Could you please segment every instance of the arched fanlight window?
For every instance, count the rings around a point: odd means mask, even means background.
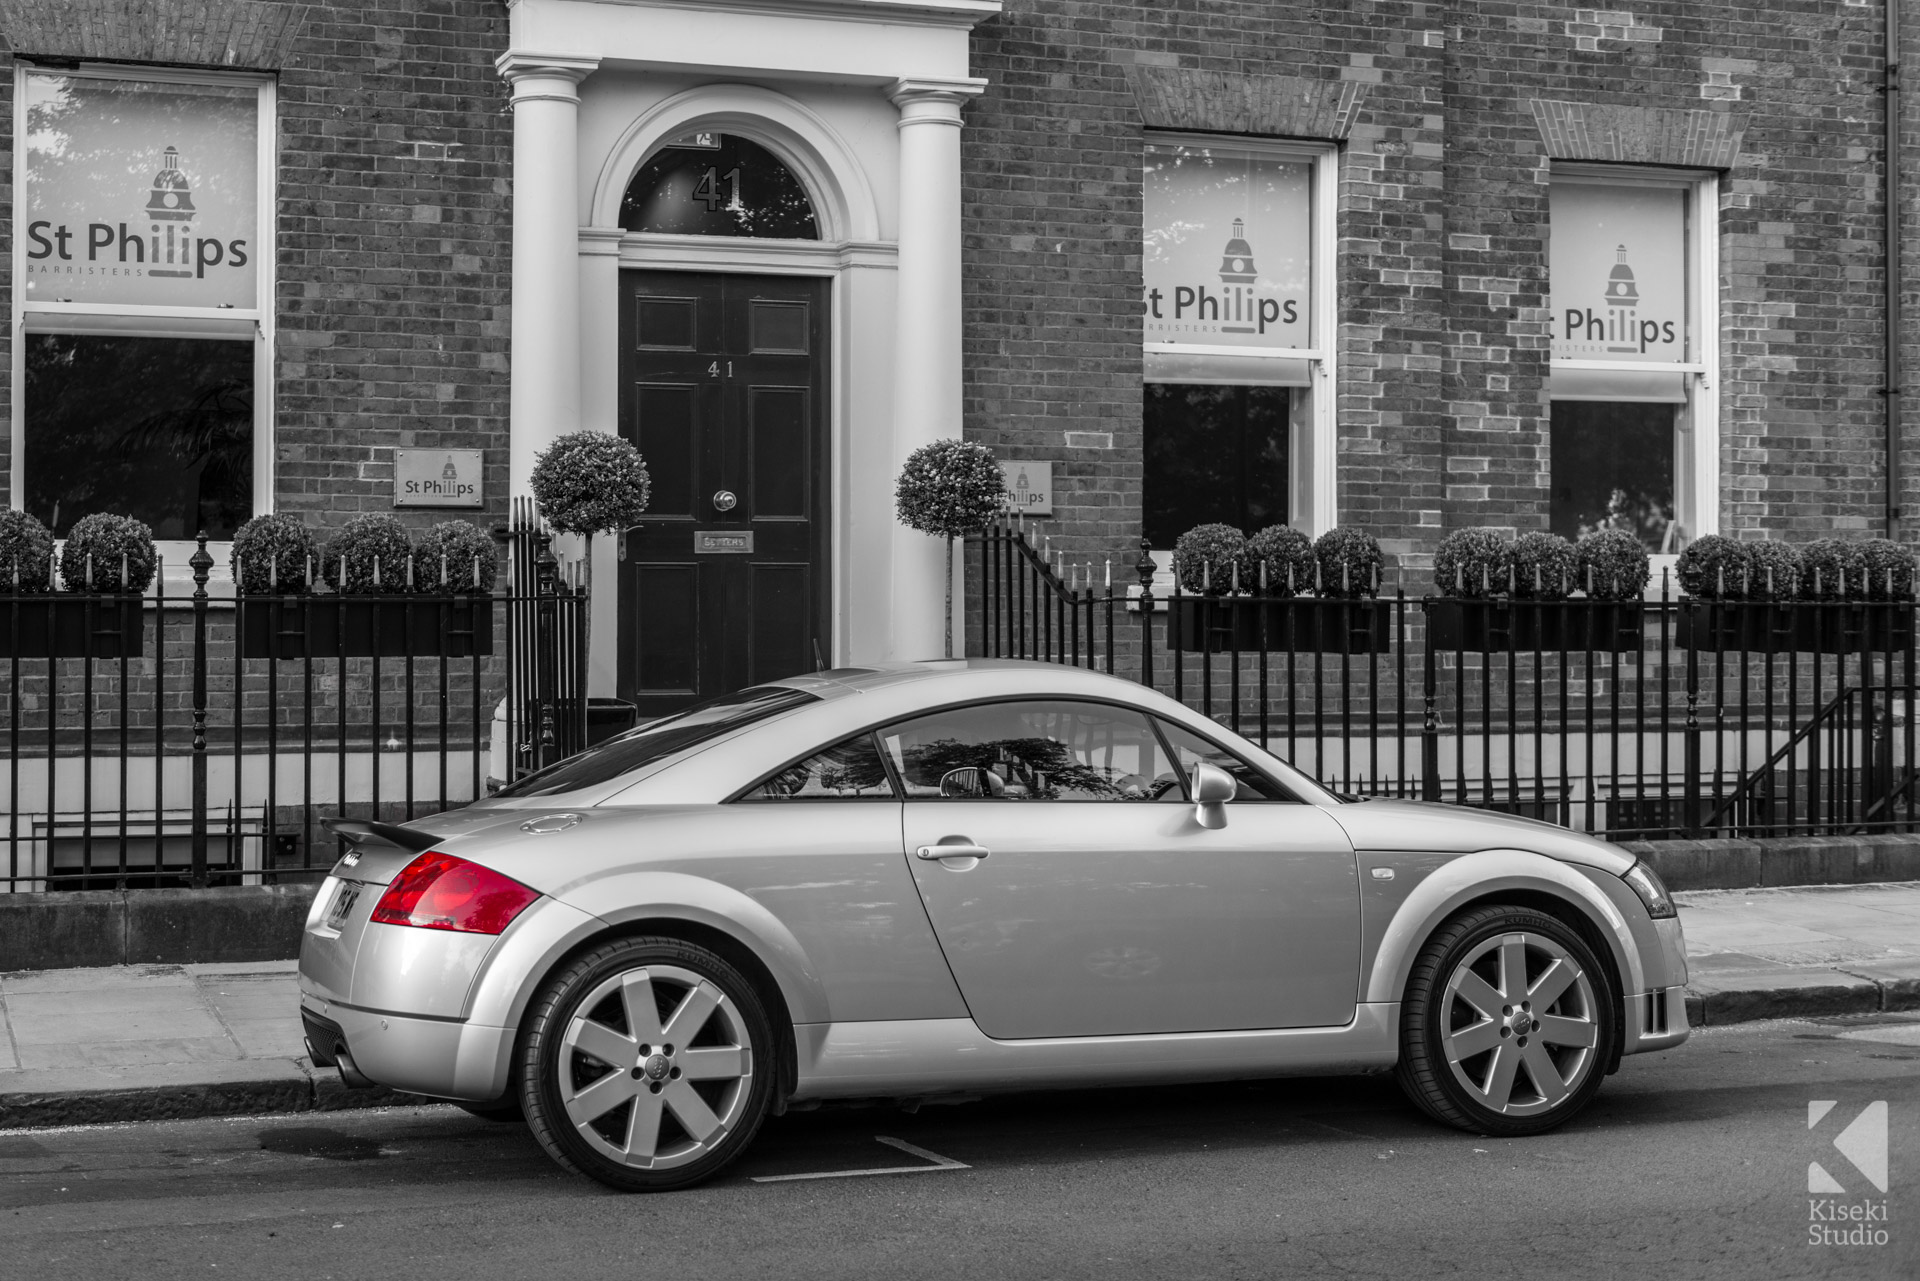
[[[714,132],[694,132],[676,139],[654,154],[638,171],[624,194],[620,222],[625,231],[781,239],[819,239],[818,223],[805,188],[784,163],[764,147],[743,137]]]

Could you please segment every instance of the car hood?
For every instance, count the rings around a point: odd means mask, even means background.
[[[1546,822],[1509,814],[1436,803],[1392,800],[1368,800],[1334,806],[1327,811],[1342,826],[1357,851],[1408,851],[1468,853],[1489,849],[1519,849],[1621,875],[1633,865],[1635,857],[1606,842]]]

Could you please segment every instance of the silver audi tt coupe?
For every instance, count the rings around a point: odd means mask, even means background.
[[[1482,1134],[1525,1135],[1556,1127],[1581,1109],[1624,1055],[1669,1048],[1686,1039],[1684,942],[1672,902],[1651,869],[1606,843],[1527,819],[1429,804],[1342,799],[1216,723],[1136,684],[1062,666],[974,660],[826,671],[750,688],[636,729],[516,782],[491,799],[405,826],[335,821],[352,846],[318,892],[304,935],[299,982],[310,1055],[348,1080],[445,1098],[484,1116],[522,1118],[559,1164],[623,1190],[677,1189],[712,1176],[745,1149],[768,1113],[813,1101],[1393,1070],[1412,1101],[1438,1121]]]

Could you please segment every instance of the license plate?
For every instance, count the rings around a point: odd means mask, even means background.
[[[331,906],[325,923],[328,928],[337,929],[344,923],[351,912],[361,892],[356,886],[345,885],[340,890]]]

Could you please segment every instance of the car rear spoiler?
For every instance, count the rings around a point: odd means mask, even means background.
[[[366,844],[383,844],[411,853],[421,853],[431,848],[442,839],[435,835],[390,823],[339,818],[322,819],[323,827],[357,847]]]

